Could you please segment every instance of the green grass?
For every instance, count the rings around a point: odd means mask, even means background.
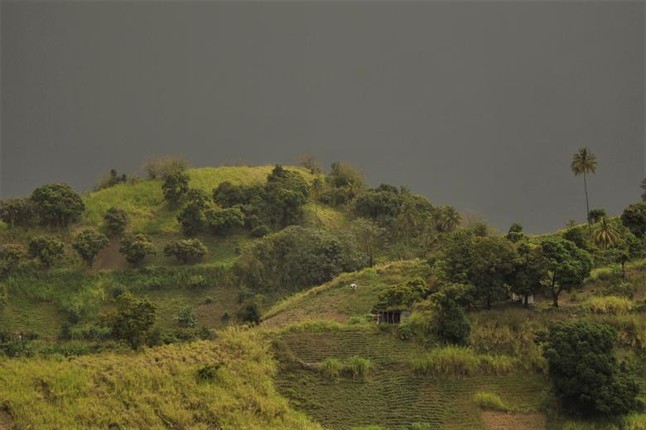
[[[508,405],[503,401],[499,395],[491,393],[485,392],[477,392],[474,396],[474,400],[478,406],[484,410],[488,410],[500,412],[504,412],[508,413],[513,411],[513,408]]]
[[[391,429],[411,429],[414,423],[424,424],[428,428],[457,429],[484,429],[479,407],[474,398],[477,392],[486,392],[514,399],[514,406],[524,410],[536,410],[540,404],[543,393],[550,385],[542,375],[531,373],[499,375],[479,374],[459,379],[440,375],[420,378],[413,373],[410,362],[425,353],[424,348],[413,342],[403,341],[377,330],[352,331],[274,333],[281,340],[279,358],[282,367],[277,376],[277,387],[296,409],[306,413],[327,428],[340,429],[377,427]],[[371,373],[368,379],[358,380],[329,375],[341,374],[339,369],[352,355],[371,360]],[[317,363],[321,366],[314,371],[295,364],[291,360],[308,363]],[[325,366],[327,371],[317,370]]]
[[[59,429],[66,428],[180,428],[319,429],[318,425],[290,408],[286,400],[275,391],[272,377],[276,369],[267,345],[258,335],[249,331],[228,330],[221,332],[217,342],[201,342],[150,349],[138,354],[118,355],[110,353],[63,360],[35,358],[2,361],[0,368],[0,396],[3,400],[3,409],[11,417],[12,425],[17,428]],[[213,371],[203,373],[204,366],[210,366]],[[207,373],[209,378],[200,377]]]

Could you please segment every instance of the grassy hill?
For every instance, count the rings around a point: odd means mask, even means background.
[[[140,180],[130,184],[121,184],[105,189],[88,193],[84,197],[86,208],[83,224],[98,227],[103,224],[103,216],[108,209],[114,206],[124,208],[133,222],[130,230],[151,234],[179,233],[179,225],[176,219],[179,210],[168,210],[162,191],[162,180]],[[235,185],[251,185],[264,183],[274,166],[232,166],[193,168],[187,170],[190,187],[202,190],[209,194],[221,183],[227,181]],[[315,178],[306,169],[297,167],[285,167],[289,170],[298,171],[309,183]]]
[[[375,324],[368,315],[384,289],[419,278],[432,281],[428,259],[442,247],[442,239],[416,249],[407,247],[424,228],[403,238],[403,228],[433,222],[431,218],[408,224],[393,215],[380,221],[393,230],[376,254],[378,265],[342,274],[321,285],[285,296],[344,270],[364,267],[366,263],[337,267],[314,265],[339,251],[350,223],[353,205],[330,206],[310,198],[304,206],[303,225],[261,240],[244,230],[222,238],[205,232],[197,236],[210,250],[199,263],[181,264],[161,253],[165,244],[183,237],[176,219],[178,212],[165,204],[160,180],[138,180],[83,195],[86,210],[81,221],[67,229],[13,228],[0,224],[0,243],[26,243],[41,233],[56,236],[67,244],[64,261],[47,271],[27,260],[23,268],[0,278],[0,346],[11,349],[28,345],[19,359],[0,356],[0,428],[196,428],[465,429],[616,429],[615,423],[576,421],[559,415],[546,373],[546,363],[535,340],[552,322],[583,320],[608,324],[618,332],[618,355],[636,368],[642,387],[646,387],[646,305],[646,259],[628,262],[625,281],[617,265],[594,268],[583,288],[561,294],[559,310],[552,309],[550,297],[537,296],[533,308],[507,302],[496,303],[492,309],[468,308],[470,331],[467,347],[446,346],[433,331],[433,306],[427,300],[416,304],[411,317],[399,325]],[[82,227],[103,228],[103,213],[112,206],[124,208],[130,217],[129,232],[146,232],[158,252],[135,268],[119,252],[120,238],[113,238],[90,269],[76,256],[69,243]],[[148,338],[150,346],[137,351],[111,337],[107,314],[114,311],[123,292],[147,299],[156,306],[156,321]],[[210,192],[223,181],[247,185],[264,183],[273,166],[188,169],[191,187]],[[417,203],[409,208],[433,209],[429,203],[387,188],[372,192],[370,203],[391,208],[404,201]],[[263,320],[259,327],[236,329],[235,313],[251,302],[260,305]],[[646,429],[646,415],[637,413],[622,423],[628,430]],[[180,326],[179,315],[187,310],[195,317],[194,326]],[[301,168],[288,166],[311,184],[318,177]],[[323,276],[288,278],[286,272],[295,268],[301,274]],[[255,261],[249,250],[273,257]],[[238,276],[242,269],[254,276]],[[323,252],[309,253],[318,246]]]
[[[77,314],[87,327],[91,326],[100,314],[110,310],[111,299],[124,290],[148,297],[158,308],[158,327],[163,330],[171,330],[177,327],[175,317],[181,308],[188,307],[196,311],[197,325],[209,328],[219,328],[226,325],[225,315],[233,316],[240,305],[239,300],[240,287],[221,274],[238,258],[241,249],[260,239],[251,237],[248,233],[237,233],[223,238],[201,233],[198,237],[208,249],[206,256],[197,264],[184,265],[163,255],[163,247],[171,241],[183,238],[176,218],[179,210],[168,208],[163,196],[160,180],[138,180],[85,194],[83,198],[86,208],[81,222],[64,230],[51,230],[41,227],[9,229],[5,226],[0,229],[0,243],[20,243],[26,246],[30,238],[43,234],[56,236],[68,244],[64,260],[50,271],[30,270],[13,275],[0,284],[0,333],[29,333],[37,336],[41,342],[54,341],[71,314]],[[128,214],[131,221],[127,231],[147,233],[158,253],[148,256],[142,265],[135,267],[126,262],[119,250],[120,238],[112,238],[109,245],[99,253],[92,268],[87,268],[69,245],[75,232],[87,227],[102,229],[104,211],[113,206],[123,208]],[[210,195],[213,189],[223,182],[248,185],[265,183],[274,166],[234,166],[188,169],[189,187],[201,189]],[[315,202],[310,202],[304,207],[306,224],[326,228],[340,228],[348,221],[342,212]],[[309,184],[315,177],[307,169],[296,167],[285,167],[302,175]],[[206,286],[194,289],[189,286],[191,277],[204,277]],[[271,295],[264,294],[262,303],[271,304],[276,299]]]
[[[253,331],[228,330],[221,332],[216,342],[201,342],[150,349],[138,354],[120,354],[108,353],[71,359],[49,358],[6,360],[0,361],[0,396],[3,413],[13,428],[63,429],[86,428],[183,428],[314,429],[321,428],[303,415],[292,410],[284,399],[275,390],[272,377],[277,370],[266,343]]]

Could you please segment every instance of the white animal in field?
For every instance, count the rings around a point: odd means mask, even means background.
[[[352,283],[350,286],[352,290],[352,291],[356,291],[356,290],[358,287],[356,283]]]

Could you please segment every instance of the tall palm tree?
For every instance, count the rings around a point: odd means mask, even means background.
[[[597,166],[596,156],[586,147],[580,149],[573,156],[571,164],[571,169],[575,176],[583,173],[584,183],[584,187],[586,199],[586,217],[590,232],[591,230],[590,215],[588,196],[586,175],[589,173],[595,174]]]

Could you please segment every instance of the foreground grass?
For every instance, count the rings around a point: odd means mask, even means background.
[[[67,360],[42,358],[7,360],[0,363],[0,399],[15,428],[61,429],[88,428],[175,428],[316,429],[321,428],[301,414],[294,412],[274,388],[272,377],[277,370],[266,343],[255,332],[230,329],[222,332],[217,342],[202,341],[190,344],[166,346],[130,355],[103,354]]]

